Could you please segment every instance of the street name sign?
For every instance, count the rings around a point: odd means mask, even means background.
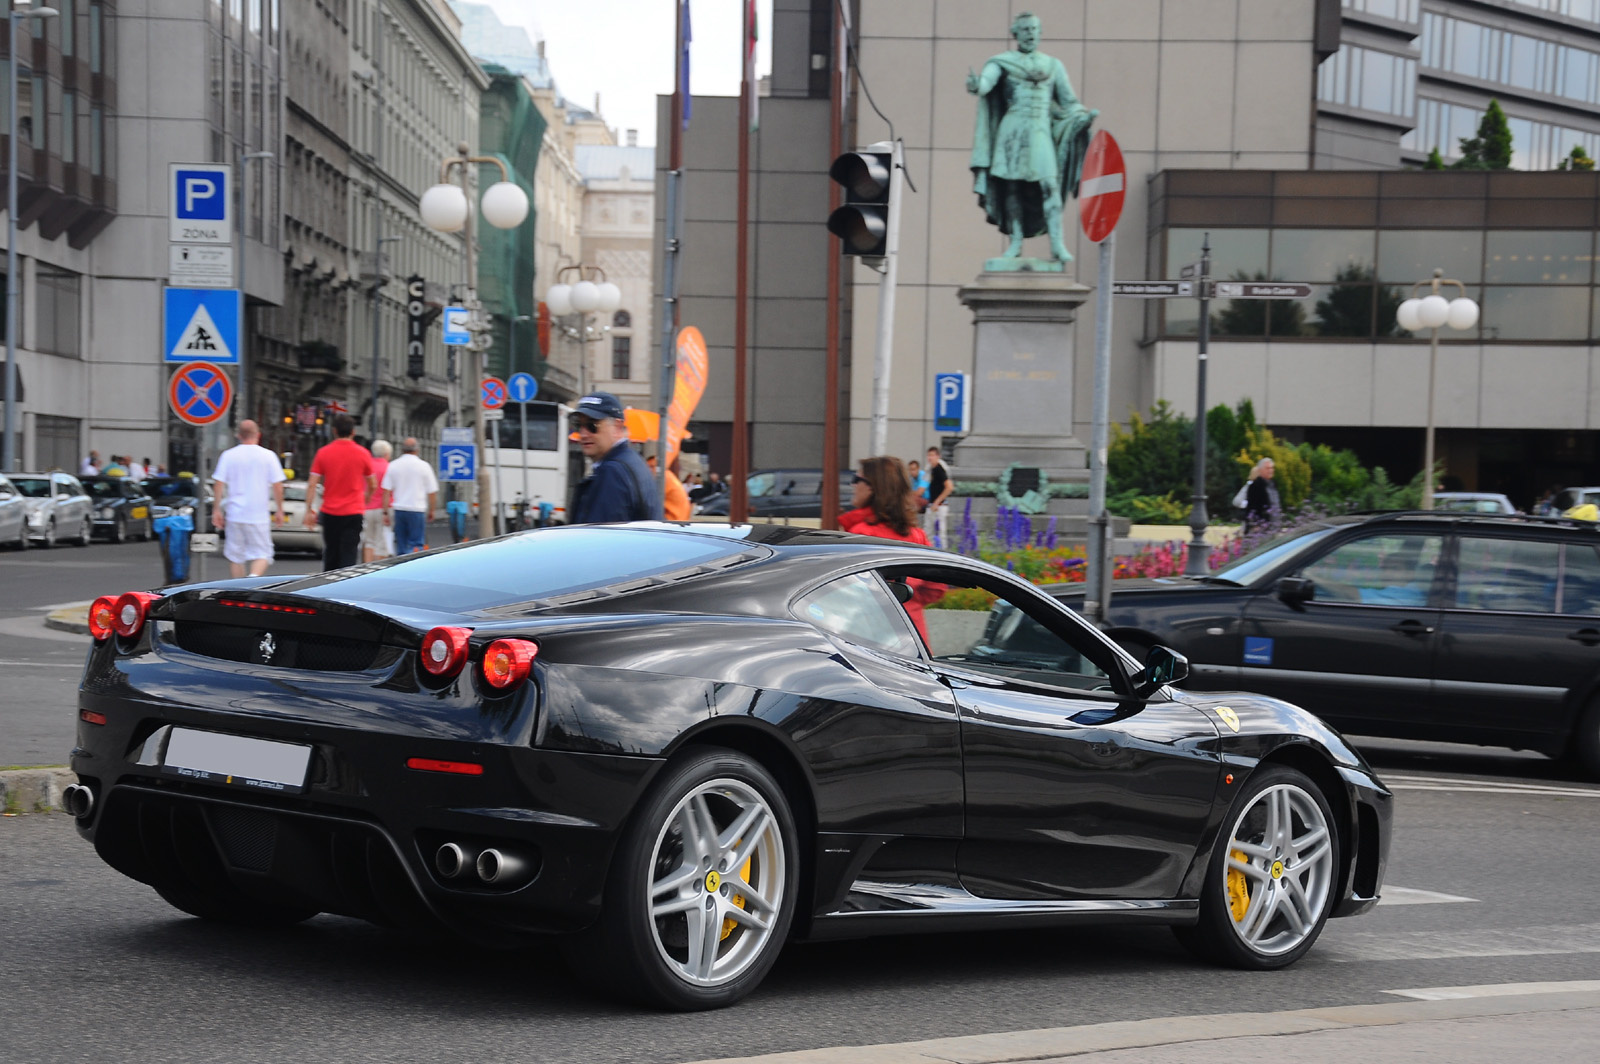
[[[230,245],[186,244],[169,244],[169,284],[183,287],[232,288],[235,274],[234,248]]]
[[[235,289],[169,287],[163,290],[163,362],[202,361],[221,364],[237,364],[239,360],[239,328],[242,315],[240,291]]]
[[[231,166],[227,164],[193,163],[170,163],[169,168],[169,240],[174,243],[230,245],[233,240],[233,214],[231,190]]]
[[[1105,130],[1095,132],[1086,152],[1078,190],[1081,224],[1088,239],[1096,243],[1103,241],[1115,228],[1124,207],[1126,181],[1124,160],[1115,139]]]
[[[484,417],[486,422],[504,420],[505,412],[504,408],[489,408],[484,411]]]
[[[1127,281],[1113,283],[1113,295],[1137,298],[1162,298],[1193,297],[1196,293],[1196,284],[1191,281]]]
[[[1215,298],[1224,299],[1303,299],[1311,296],[1313,290],[1311,284],[1280,282],[1234,282],[1218,281],[1214,283]]]
[[[1179,270],[1179,278],[1185,280],[1193,280],[1197,278],[1200,272],[1200,263],[1198,261],[1184,264]]]

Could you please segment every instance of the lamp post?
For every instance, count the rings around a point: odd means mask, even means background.
[[[8,109],[9,113],[8,188],[7,208],[8,226],[6,294],[6,361],[4,391],[5,400],[3,453],[0,468],[9,473],[20,470],[20,456],[17,437],[19,429],[16,413],[18,386],[18,328],[20,291],[17,272],[18,135],[18,38],[22,20],[27,18],[44,19],[56,17],[59,13],[56,9],[45,7],[30,10],[30,0],[16,0],[8,16],[10,49]],[[41,108],[41,101],[34,101],[35,111]]]
[[[520,418],[520,449],[522,457],[522,488],[523,511],[525,515],[529,499],[527,452],[528,451],[527,432],[526,402],[519,402]],[[520,314],[511,317],[509,323],[509,349],[508,362],[510,373],[518,372],[516,355],[517,339],[517,327],[521,322],[533,320],[530,315]]]
[[[375,243],[374,264],[374,278],[372,290],[372,300],[371,391],[369,421],[369,436],[375,440],[378,433],[378,413],[380,382],[380,363],[381,353],[380,336],[381,294],[383,286],[382,256],[384,243],[398,242],[402,237],[378,235]],[[381,222],[381,199],[377,199],[374,212],[375,223]]]
[[[249,393],[249,369],[248,356],[250,334],[248,308],[248,293],[246,287],[250,212],[249,185],[249,162],[275,159],[275,153],[270,151],[240,153],[241,213],[239,230],[238,270],[241,319],[240,323],[237,406],[241,418],[250,418]]]
[[[1426,328],[1431,331],[1427,395],[1422,506],[1424,510],[1433,510],[1434,496],[1435,428],[1435,380],[1440,328],[1447,325],[1452,329],[1465,330],[1475,327],[1479,317],[1479,308],[1476,302],[1465,296],[1465,285],[1457,280],[1443,278],[1443,270],[1436,268],[1431,279],[1414,283],[1411,296],[1397,308],[1397,320],[1401,327],[1413,333]],[[1453,284],[1460,294],[1454,300],[1447,300],[1440,294],[1440,287]],[[1416,292],[1425,285],[1430,287],[1430,294],[1418,299]]]
[[[596,312],[609,316],[621,307],[621,292],[618,286],[606,280],[605,273],[600,267],[579,263],[558,269],[557,282],[548,289],[544,300],[554,318],[577,318],[577,323],[562,323],[560,327],[566,337],[581,344],[578,379],[580,394],[587,392],[587,345],[604,337],[610,328],[609,324],[594,325],[589,316]],[[561,279],[574,272],[577,276],[577,282],[567,283]]]
[[[503,160],[495,156],[472,156],[465,141],[458,145],[458,155],[441,160],[440,181],[423,193],[418,210],[425,224],[439,232],[463,231],[467,282],[465,305],[468,312],[467,330],[472,334],[472,372],[469,380],[482,381],[484,352],[489,345],[489,330],[476,289],[478,268],[473,217],[468,189],[476,163],[499,166],[502,179],[483,192],[480,205],[485,221],[499,229],[514,229],[528,216],[529,204],[525,191],[511,180],[510,171]],[[479,514],[479,536],[486,539],[493,535],[493,481],[482,458],[485,454],[485,419],[481,398],[476,404],[475,439],[478,456]],[[459,178],[460,186],[450,183],[452,172]]]

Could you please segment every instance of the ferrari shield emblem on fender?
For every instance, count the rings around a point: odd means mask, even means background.
[[[1219,717],[1228,725],[1233,732],[1239,732],[1240,728],[1240,724],[1237,714],[1229,707],[1222,706],[1216,707],[1215,711]]]

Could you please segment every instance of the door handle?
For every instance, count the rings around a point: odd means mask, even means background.
[[[1586,628],[1568,634],[1568,638],[1580,642],[1587,646],[1592,646],[1600,643],[1600,630],[1592,628]]]
[[[1425,635],[1434,633],[1434,627],[1413,619],[1408,619],[1393,626],[1392,631],[1407,635]],[[1597,638],[1600,638],[1600,633],[1596,633]]]

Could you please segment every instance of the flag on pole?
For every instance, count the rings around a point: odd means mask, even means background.
[[[681,12],[681,51],[678,62],[678,91],[681,103],[681,118],[682,128],[686,130],[689,126],[691,113],[690,74],[690,46],[692,38],[690,8],[690,0],[679,0]]]
[[[758,38],[756,0],[746,0],[746,33],[744,63],[743,69],[744,89],[749,95],[749,132],[755,132],[759,124],[759,99],[758,82],[756,74],[756,50]]]

